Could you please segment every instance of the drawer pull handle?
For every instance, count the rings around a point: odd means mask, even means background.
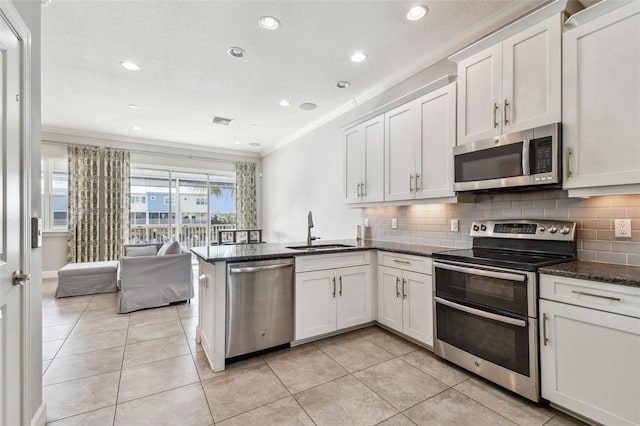
[[[410,261],[406,261],[397,259],[393,259],[393,262],[398,263],[404,264],[408,264],[412,263]]]
[[[621,301],[621,299],[616,297],[607,296],[590,293],[576,290],[572,290],[572,293],[579,295],[589,296],[614,301]]]

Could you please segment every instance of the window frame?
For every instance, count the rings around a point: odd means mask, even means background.
[[[43,156],[41,159],[41,182],[42,186],[41,191],[41,196],[43,223],[43,232],[68,232],[69,215],[68,208],[68,167],[65,172],[66,176],[67,194],[57,193],[53,190],[53,184],[54,180],[61,180],[60,178],[54,179],[54,174],[62,172],[58,169],[54,168],[53,163],[56,162],[68,161],[66,157]],[[54,198],[67,198],[66,225],[55,225],[55,213],[63,210],[54,210]]]

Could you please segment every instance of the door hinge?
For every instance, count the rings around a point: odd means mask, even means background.
[[[18,93],[16,96],[16,102],[20,102],[20,96]]]

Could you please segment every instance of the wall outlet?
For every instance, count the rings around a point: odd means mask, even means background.
[[[365,228],[368,228],[369,226],[369,219],[367,218],[364,219],[364,224]]]
[[[392,218],[391,221],[391,228],[393,229],[397,229],[398,227],[397,218]]]
[[[631,219],[615,219],[615,238],[631,238]]]
[[[457,219],[451,219],[450,226],[450,228],[451,232],[459,232],[459,220]]]

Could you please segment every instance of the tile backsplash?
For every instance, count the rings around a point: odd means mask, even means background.
[[[566,190],[547,190],[543,191],[497,194],[483,194],[475,196],[475,202],[462,202],[455,204],[439,204],[384,207],[370,207],[364,211],[370,225],[365,229],[365,238],[370,239],[447,247],[466,248],[471,247],[471,239],[469,235],[470,225],[474,220],[495,219],[537,218],[569,220],[577,223],[577,241],[578,259],[640,266],[640,195],[608,196],[585,198],[568,198]],[[628,239],[614,238],[614,219],[631,219],[632,237]],[[450,232],[451,219],[459,219],[459,232]],[[398,225],[397,229],[392,229],[391,222],[393,218],[397,218]]]

